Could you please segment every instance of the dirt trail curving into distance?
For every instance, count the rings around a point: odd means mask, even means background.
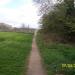
[[[35,33],[32,44],[32,49],[29,59],[28,66],[27,75],[46,75],[43,68],[40,55],[37,47],[35,39],[36,37],[36,31]]]

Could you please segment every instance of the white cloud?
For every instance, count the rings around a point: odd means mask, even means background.
[[[11,2],[13,0],[0,0],[0,6],[6,5],[7,4]]]
[[[10,24],[14,24],[16,26],[20,26],[21,22],[22,23],[30,24],[30,27],[35,27],[33,28],[38,27],[37,23],[39,18],[39,16],[37,16],[37,11],[38,11],[36,7],[30,2],[31,3],[25,4],[25,3],[18,8],[13,9],[9,8],[3,7],[0,8],[0,22],[4,22]],[[11,1],[9,0],[5,0],[8,2],[4,2],[7,3]],[[3,1],[4,1],[4,0],[3,0]]]

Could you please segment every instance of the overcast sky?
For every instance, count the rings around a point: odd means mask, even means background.
[[[22,23],[24,23],[28,25],[29,23],[30,27],[37,28],[38,26],[37,22],[38,24],[39,15],[38,17],[38,12],[36,11],[38,11],[37,7],[35,7],[32,1],[33,0],[0,0],[0,22],[2,22],[10,24],[14,26],[20,27]]]

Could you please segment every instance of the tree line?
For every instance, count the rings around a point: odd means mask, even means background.
[[[19,27],[12,27],[12,26],[5,23],[0,23],[0,32],[22,32],[29,33],[33,33],[35,29],[33,28],[29,28],[29,26],[25,26],[25,24],[23,24]]]
[[[40,29],[41,33],[46,34],[48,34],[48,37],[50,34],[50,38],[52,35],[54,40],[55,38],[56,41],[65,42],[63,43],[68,42],[75,42],[75,38],[74,40],[75,36],[75,6],[74,2],[75,4],[74,0],[57,0],[53,5],[53,0],[33,0],[36,2],[40,4],[40,12],[42,15],[41,20],[40,18],[41,30]]]

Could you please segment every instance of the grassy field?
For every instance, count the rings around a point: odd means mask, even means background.
[[[75,47],[71,45],[67,44],[58,43],[54,43],[50,42],[51,43],[46,44],[42,38],[42,35],[41,38],[39,34],[38,36],[37,41],[37,43],[39,47],[40,52],[43,59],[44,64],[43,62],[43,64],[45,67],[48,74],[49,75],[57,75],[55,74],[59,75],[63,74],[64,75],[75,75]],[[66,66],[61,66],[64,64],[68,65]]]
[[[26,66],[27,58],[29,53],[31,49],[32,37],[34,36],[31,34],[17,33],[13,32],[0,32],[0,75],[22,75],[24,70],[25,73],[27,67]]]

